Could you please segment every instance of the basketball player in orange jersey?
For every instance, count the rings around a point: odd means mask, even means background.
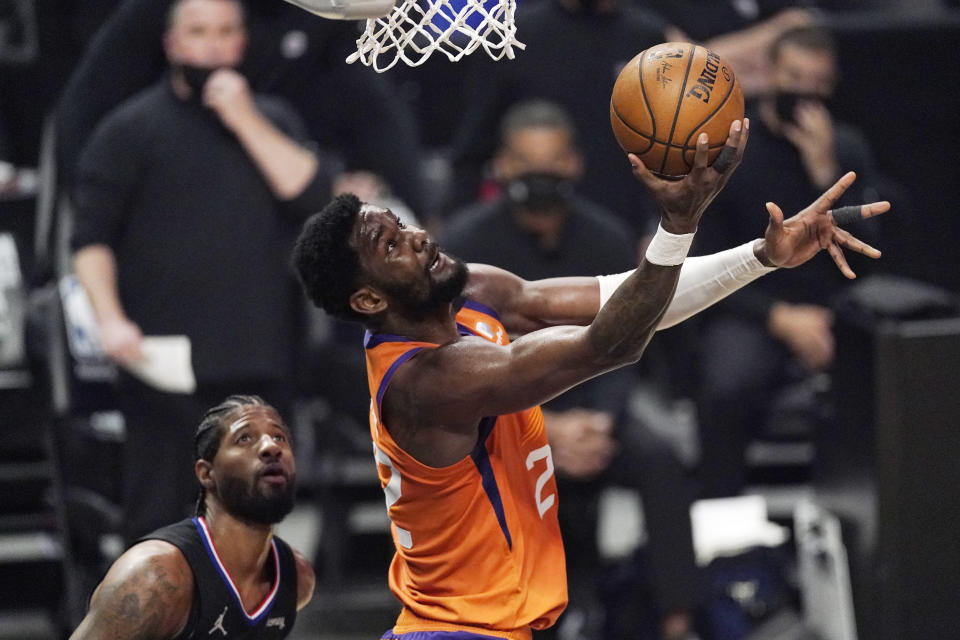
[[[662,208],[660,227],[637,270],[616,276],[551,279],[531,283],[490,265],[467,265],[443,253],[423,230],[406,226],[392,212],[349,195],[340,196],[305,224],[294,251],[294,262],[309,298],[329,313],[361,322],[368,328],[365,343],[371,404],[370,429],[396,550],[389,572],[389,586],[404,606],[394,627],[383,638],[446,640],[477,638],[525,639],[554,622],[567,600],[564,552],[557,521],[558,500],[551,456],[539,404],[594,376],[637,361],[656,329],[678,322],[772,268],[799,266],[825,247],[845,274],[853,278],[841,246],[875,257],[880,253],[838,227],[828,207],[855,179],[849,173],[809,207],[785,222],[777,205],[768,205],[770,220],[765,237],[732,250],[683,262],[701,215],[742,158],[749,124],[735,121],[720,159],[708,168],[706,135],[698,140],[695,167],[685,179],[670,182],[655,177],[631,154],[634,175],[652,192]],[[859,206],[856,217],[868,217],[889,209],[887,202]],[[511,342],[508,334],[526,333]]]

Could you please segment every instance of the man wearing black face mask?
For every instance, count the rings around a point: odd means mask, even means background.
[[[505,115],[500,126],[500,144],[493,160],[493,170],[502,193],[496,199],[474,205],[452,215],[444,231],[443,242],[453,253],[471,261],[485,261],[507,268],[517,267],[520,274],[531,279],[581,273],[583,268],[613,268],[633,260],[633,254],[626,245],[632,234],[605,209],[579,195],[574,187],[584,173],[584,161],[576,143],[573,125],[566,112],[552,102],[531,101],[514,105]],[[599,251],[579,251],[586,237],[603,249]],[[580,259],[593,260],[592,264],[566,264]]]
[[[322,148],[338,151],[350,168],[374,172],[391,187],[396,196],[416,210],[423,196],[419,169],[420,145],[404,100],[390,100],[391,79],[379,74],[358,74],[354,68],[343,63],[348,53],[356,50],[356,28],[352,22],[319,19],[293,4],[281,1],[241,0],[246,13],[245,22],[249,43],[239,69],[256,91],[280,96],[289,101],[304,120],[309,137]],[[165,30],[165,17],[175,0],[107,0],[116,7],[92,35],[60,95],[56,116],[58,174],[65,185],[72,182],[80,152],[99,121],[116,105],[157,81],[168,67],[162,48],[158,46]],[[87,3],[73,3],[84,17],[91,13]]]
[[[596,506],[601,490],[611,484],[641,489],[656,602],[630,602],[633,613],[645,605],[658,610],[664,638],[684,638],[691,628],[689,615],[695,603],[696,584],[689,514],[691,490],[683,476],[682,468],[668,446],[628,416],[627,400],[637,381],[637,371],[626,367],[571,390],[542,407],[563,502],[558,514],[566,548],[578,550],[567,555],[570,606],[555,627],[534,637],[628,637],[649,635],[609,612],[600,616],[596,588],[600,563],[596,541]],[[500,144],[492,162],[502,193],[494,200],[475,204],[453,215],[444,228],[441,243],[445,249],[469,262],[486,262],[531,280],[623,268],[635,260],[635,239],[630,229],[607,210],[578,194],[575,186],[585,170],[571,119],[559,106],[544,100],[516,104],[507,111],[500,126]]]
[[[187,99],[200,103],[202,102],[204,89],[209,78],[218,68],[211,67],[199,66],[187,63],[178,63],[171,66],[172,71],[180,76],[190,90]]]
[[[164,79],[123,103],[101,121],[81,156],[73,193],[77,219],[72,240],[76,273],[92,301],[104,350],[122,369],[118,399],[127,422],[123,479],[124,534],[128,541],[185,515],[184,499],[193,483],[188,457],[179,443],[190,434],[179,431],[231,390],[264,393],[283,401],[290,386],[292,340],[296,326],[296,292],[283,258],[296,225],[328,197],[332,172],[320,157],[302,146],[297,115],[281,101],[252,94],[245,78],[234,70],[242,58],[246,40],[242,8],[237,0],[178,0],[171,5],[163,46],[171,69]],[[178,393],[148,386],[126,373],[152,361],[144,336],[186,335],[196,389],[183,385]]]
[[[464,88],[461,114],[451,142],[455,183],[450,204],[463,207],[476,196],[485,165],[494,153],[497,141],[489,136],[510,105],[521,100],[546,99],[561,105],[573,118],[581,132],[580,151],[584,159],[582,181],[579,186],[580,193],[606,208],[628,225],[638,237],[649,232],[655,208],[643,193],[639,201],[629,181],[620,169],[622,154],[610,132],[609,107],[605,99],[623,65],[644,48],[668,40],[669,26],[658,15],[623,0],[548,0],[544,2],[523,2],[517,11],[516,26],[528,48],[516,60],[492,64],[479,55],[465,58]]]
[[[760,100],[759,111],[761,120],[772,133],[789,141],[796,149],[807,177],[813,186],[820,190],[830,185],[841,173],[838,155],[846,152],[850,145],[858,145],[863,154],[862,136],[846,127],[834,125],[828,107],[837,79],[836,51],[830,35],[822,29],[809,27],[788,32],[775,43],[771,52],[772,74],[772,92]]]
[[[848,283],[821,262],[813,261],[806,272],[779,273],[756,288],[735,294],[704,317],[705,325],[699,333],[701,358],[699,410],[701,445],[701,484],[706,497],[737,495],[747,480],[743,452],[756,427],[767,419],[768,400],[777,389],[831,369],[835,348],[830,299]],[[806,201],[848,169],[858,172],[857,190],[846,195],[852,202],[861,197],[876,198],[878,185],[873,158],[863,133],[834,119],[828,108],[838,76],[837,52],[831,34],[818,27],[803,27],[783,33],[770,49],[772,91],[747,108],[759,117],[752,118],[751,147],[739,172],[715,202],[717,215],[703,223],[696,250],[706,253],[744,235],[764,209],[758,193],[792,207]],[[876,241],[875,229],[862,229],[868,242]],[[858,273],[866,265],[852,265]]]

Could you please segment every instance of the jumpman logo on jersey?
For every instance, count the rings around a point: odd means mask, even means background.
[[[223,610],[217,619],[214,625],[207,634],[212,635],[214,631],[219,630],[226,638],[227,633],[223,625],[224,618],[228,610],[228,606],[225,606]]]

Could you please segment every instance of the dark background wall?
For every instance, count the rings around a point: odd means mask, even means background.
[[[891,178],[890,186],[906,191],[900,201],[894,199],[895,211],[880,219],[884,232],[882,269],[916,277],[960,291],[960,261],[956,252],[960,241],[960,221],[957,204],[960,200],[960,147],[957,142],[960,118],[960,13],[953,11],[922,18],[907,18],[882,14],[842,16],[834,19],[841,51],[842,77],[837,96],[837,111],[847,120],[862,127],[872,141],[881,171]]]

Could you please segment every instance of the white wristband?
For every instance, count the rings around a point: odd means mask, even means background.
[[[687,256],[695,234],[674,234],[666,231],[658,224],[658,229],[648,245],[645,255],[646,260],[652,264],[664,266],[673,266],[682,264]]]

